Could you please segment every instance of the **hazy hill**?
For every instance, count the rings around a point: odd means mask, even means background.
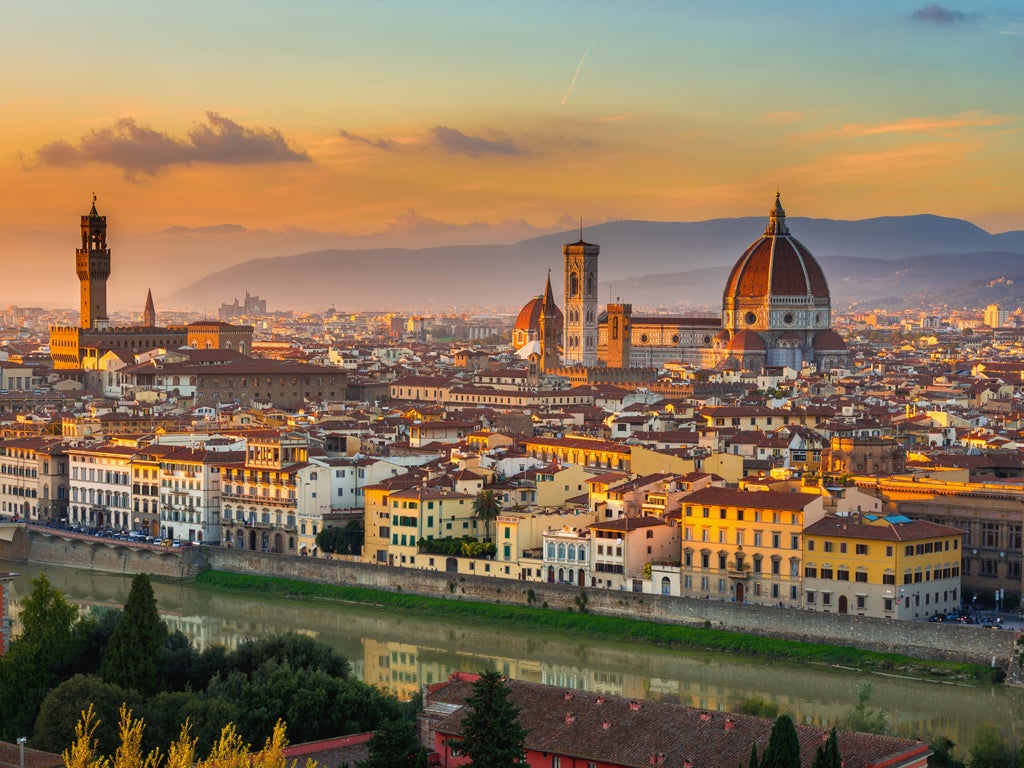
[[[165,299],[170,304],[213,308],[247,290],[267,298],[270,308],[323,308],[332,305],[340,309],[518,306],[541,291],[549,268],[557,297],[561,292],[561,244],[579,239],[578,231],[534,238],[511,245],[478,245],[408,249],[321,250],[289,256],[254,259],[211,273]],[[986,283],[1001,277],[1015,280],[995,291],[1022,297],[990,300],[1024,303],[1024,256],[1024,231],[992,235],[964,220],[924,215],[848,221],[788,218],[791,232],[809,247],[825,268],[837,306],[853,301],[921,299],[934,293],[967,303],[969,297],[987,295]],[[726,274],[744,248],[764,231],[764,216],[689,223],[619,221],[585,228],[584,239],[601,245],[601,302],[618,296],[639,306],[700,307],[717,308]]]

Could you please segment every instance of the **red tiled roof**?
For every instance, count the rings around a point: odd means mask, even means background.
[[[747,765],[752,742],[761,753],[766,748],[774,722],[770,719],[703,710],[669,703],[631,700],[619,697],[518,681],[509,679],[510,701],[520,709],[519,720],[526,731],[525,745],[527,750],[572,758],[579,763],[594,762],[633,768],[645,768],[653,762],[667,766],[683,766],[687,760],[696,768]],[[929,751],[927,745],[906,739],[861,733],[838,732],[838,746],[846,768],[889,765],[895,767],[918,759],[922,764]],[[459,736],[465,701],[472,689],[472,677],[457,673],[449,683],[431,687],[425,705],[446,704],[459,706],[458,710],[434,723],[435,732]],[[796,725],[802,765],[810,765],[819,746],[830,732],[821,726]]]

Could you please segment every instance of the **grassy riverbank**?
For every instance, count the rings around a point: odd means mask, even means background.
[[[639,642],[675,649],[707,650],[797,662],[811,663],[911,675],[923,678],[935,677],[938,670],[941,675],[985,683],[993,682],[998,671],[982,665],[920,660],[900,655],[856,649],[851,647],[799,642],[698,627],[685,626],[519,605],[442,599],[349,586],[321,584],[281,578],[207,571],[197,577],[196,583],[224,590],[272,596],[348,602],[380,606],[434,618],[452,618],[465,623],[494,626],[524,626],[560,634]]]

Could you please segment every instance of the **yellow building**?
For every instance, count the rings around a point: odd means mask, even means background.
[[[901,619],[921,618],[957,610],[962,596],[960,573],[962,531],[945,525],[898,515],[829,516],[807,526],[804,532],[804,560],[803,607],[818,611]]]
[[[816,494],[769,491],[744,491],[709,486],[682,498],[682,563],[680,571],[680,595],[795,607],[801,606],[801,579],[802,535],[804,527],[825,517],[824,499]]]

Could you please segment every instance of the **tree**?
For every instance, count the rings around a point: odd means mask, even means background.
[[[847,714],[842,720],[841,724],[844,729],[863,733],[884,734],[888,732],[885,712],[879,709],[871,709],[869,705],[873,687],[871,683],[866,681],[861,681],[857,687],[858,702]]]
[[[842,760],[839,752],[837,736],[835,728],[833,727],[827,740],[818,746],[816,752],[811,768],[842,768]]]
[[[928,744],[932,752],[928,759],[928,764],[929,768],[965,768],[965,764],[963,760],[955,757],[953,751],[955,744],[952,740],[944,736],[937,736]]]
[[[149,576],[141,573],[133,578],[131,588],[121,617],[110,638],[108,648],[101,667],[101,676],[107,681],[144,694],[154,694],[163,688],[166,677],[165,658],[166,654],[167,630],[157,612],[156,602]]]
[[[102,752],[109,753],[116,748],[118,734],[116,728],[120,708],[126,701],[130,706],[137,703],[133,694],[122,687],[105,682],[97,676],[75,675],[52,690],[43,701],[32,732],[33,747],[57,753],[67,747],[70,736],[85,711],[91,711],[93,719],[89,736]]]
[[[396,719],[383,722],[368,743],[368,759],[359,764],[359,768],[427,768],[426,750],[419,743],[414,722],[407,719]]]
[[[461,721],[462,735],[459,751],[470,758],[472,765],[481,768],[508,768],[514,764],[526,762],[524,747],[526,731],[518,721],[519,709],[509,699],[509,688],[501,674],[495,671],[489,671],[481,674],[479,679],[472,685],[472,693],[466,700],[467,710]]]
[[[351,520],[342,528],[331,527],[322,529],[316,536],[317,547],[323,552],[356,555],[360,554],[364,539],[364,525],[362,520]]]
[[[985,723],[977,732],[974,745],[970,751],[970,768],[1013,768],[1017,765],[1015,751],[1008,744],[1001,730],[991,723]]]
[[[47,693],[66,676],[87,643],[88,628],[79,617],[77,607],[67,601],[44,574],[32,580],[32,591],[22,601],[20,615],[21,635],[11,642],[8,653],[0,659],[0,737],[10,742],[29,733]]]
[[[482,490],[475,498],[472,505],[474,515],[485,524],[486,540],[491,541],[490,530],[490,523],[495,520],[500,513],[502,508],[502,503],[493,490]]]
[[[793,721],[789,715],[783,714],[776,719],[769,738],[769,742],[762,755],[761,768],[801,768],[801,763],[799,741]]]

